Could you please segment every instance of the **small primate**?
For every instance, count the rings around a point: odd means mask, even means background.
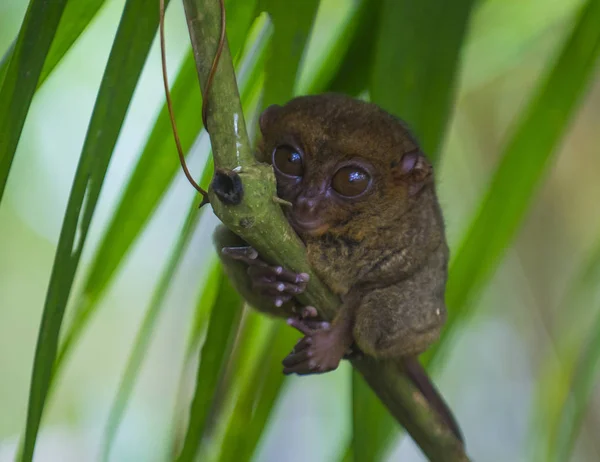
[[[458,437],[462,439],[457,424],[416,358],[437,340],[446,318],[444,295],[447,276],[448,252],[442,214],[436,196],[432,166],[403,122],[373,104],[336,94],[297,97],[285,105],[268,107],[260,117],[261,140],[258,147],[257,159],[272,164],[276,178],[278,196],[292,205],[282,208],[291,225],[305,244],[309,262],[317,275],[342,301],[332,323],[319,321],[316,308],[299,306],[294,297],[306,289],[308,274],[296,274],[284,268],[267,264],[256,251],[224,227],[218,229],[215,238],[226,271],[239,291],[253,307],[274,315],[288,316],[291,311],[299,314],[288,323],[305,335],[283,361],[284,373],[304,375],[335,370],[346,354],[365,354],[376,358],[399,360],[409,376]]]

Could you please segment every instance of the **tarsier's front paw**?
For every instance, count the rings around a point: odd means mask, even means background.
[[[296,345],[292,351],[283,361],[284,368],[283,372],[287,375],[295,373],[299,375],[317,374],[335,370],[344,356],[348,351],[348,346],[341,332],[335,331],[329,323],[295,318],[291,318],[287,322],[305,335]]]
[[[273,266],[261,259],[257,251],[248,245],[243,247],[226,247],[222,248],[222,254],[230,258],[246,263],[248,266],[248,274],[251,280],[252,288],[255,292],[266,298],[271,299],[275,306],[280,307],[295,296],[304,292],[309,280],[309,275],[305,273],[295,273],[286,269],[281,266]],[[311,307],[303,307],[303,317],[310,316],[306,310],[311,310]]]

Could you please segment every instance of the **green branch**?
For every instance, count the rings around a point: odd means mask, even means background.
[[[307,260],[304,246],[284,217],[279,204],[274,201],[276,194],[275,180],[271,166],[256,162],[247,134],[229,49],[226,42],[207,98],[208,110],[207,123],[214,155],[216,177],[221,194],[217,195],[213,185],[209,191],[210,201],[216,215],[225,225],[255,248],[268,260],[282,264],[296,272],[308,272],[311,276],[307,292],[300,297],[301,302],[318,307],[320,315],[326,319],[333,319],[340,302],[313,273]],[[468,461],[461,444],[443,424],[412,383],[393,362],[381,362],[368,357],[352,363],[401,425],[405,427],[431,461]],[[221,28],[221,14],[219,0],[183,0],[201,87],[204,93],[207,78],[217,49]],[[223,191],[236,195],[235,181],[240,180],[244,191],[235,205],[222,202]]]

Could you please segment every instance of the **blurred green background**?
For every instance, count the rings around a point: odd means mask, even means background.
[[[592,266],[600,241],[600,142],[600,75],[594,75],[588,87],[519,230],[499,268],[475,302],[476,315],[463,322],[451,342],[444,343],[445,355],[436,380],[466,434],[469,455],[476,461],[538,461],[551,434],[549,426],[564,397],[565,374],[558,369],[561,364],[569,371],[578,360],[594,318],[600,313],[600,278],[585,281],[585,288],[569,291],[588,261]],[[123,6],[124,0],[109,0],[38,92],[31,106],[0,208],[0,462],[13,460],[25,423],[30,376],[38,328],[66,204],[86,130]],[[437,171],[438,187],[452,250],[456,250],[497,166],[515,122],[576,21],[583,0],[479,0],[473,9],[461,55],[456,96]],[[36,451],[38,461],[93,461],[101,452],[108,414],[138,328],[186,216],[193,193],[180,172],[101,301],[100,308],[70,358],[47,408]],[[208,274],[213,255],[209,236],[217,220],[206,210],[170,286],[139,377],[116,438],[110,461],[160,461],[169,453],[173,431],[173,411],[180,392],[180,378],[196,301]],[[345,364],[338,371],[323,376],[287,379],[252,460],[260,461],[336,461],[351,438],[351,369]],[[137,87],[110,164],[77,275],[74,292],[79,290],[95,251],[164,100],[156,39]],[[308,82],[358,2],[339,0],[322,0],[301,69],[297,92],[302,93],[311,87]],[[591,461],[600,459],[600,387],[595,387],[571,461]],[[172,81],[186,53],[189,40],[181,2],[173,2],[166,17],[168,61]],[[17,35],[27,4],[26,0],[1,0],[0,5],[0,55]],[[424,460],[408,437],[393,443],[382,460]],[[201,135],[188,158],[191,171],[200,172],[207,155],[208,139]],[[193,390],[195,365],[184,376],[184,396]],[[251,89],[249,111],[256,109],[256,96]]]

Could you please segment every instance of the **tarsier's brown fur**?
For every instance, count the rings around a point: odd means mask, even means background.
[[[301,146],[305,155],[305,174],[302,183],[295,185],[278,184],[278,196],[293,203],[299,191],[314,188],[316,193],[340,162],[357,158],[369,161],[374,167],[373,189],[370,193],[354,201],[322,200],[320,213],[329,228],[318,237],[298,232],[307,247],[309,262],[322,280],[337,294],[360,299],[356,308],[353,332],[355,341],[363,352],[378,357],[392,357],[422,353],[437,337],[445,319],[444,291],[447,271],[448,249],[445,241],[443,220],[437,200],[432,175],[420,178],[402,172],[402,156],[420,149],[401,121],[374,105],[343,96],[331,94],[298,98],[262,117],[260,150],[262,160],[269,162],[271,153],[279,144],[290,143]],[[284,209],[289,214],[294,210]]]
[[[448,249],[445,238],[443,219],[437,199],[431,166],[415,140],[402,122],[375,105],[340,95],[326,94],[296,98],[283,106],[270,107],[261,115],[260,126],[262,137],[259,143],[257,156],[262,162],[271,163],[274,150],[283,145],[292,147],[302,153],[304,173],[301,180],[287,178],[275,169],[279,197],[291,203],[293,207],[284,207],[284,212],[293,226],[303,212],[318,218],[318,227],[308,230],[294,226],[306,246],[309,262],[318,275],[343,302],[331,328],[336,334],[322,349],[336,350],[332,365],[324,371],[336,368],[344,348],[353,343],[364,353],[379,358],[410,358],[421,353],[437,339],[446,318],[444,295],[447,273]],[[372,178],[365,195],[351,198],[343,197],[331,190],[331,177],[345,163],[364,165]],[[259,309],[278,316],[286,312],[253,294],[247,280],[238,277],[234,283],[246,298]],[[221,229],[217,237],[217,246],[231,245],[237,239]],[[234,278],[242,272],[239,262],[224,261],[228,272]],[[437,404],[452,426],[456,424],[438,395],[432,397]],[[429,382],[424,373],[417,371],[418,380]]]

